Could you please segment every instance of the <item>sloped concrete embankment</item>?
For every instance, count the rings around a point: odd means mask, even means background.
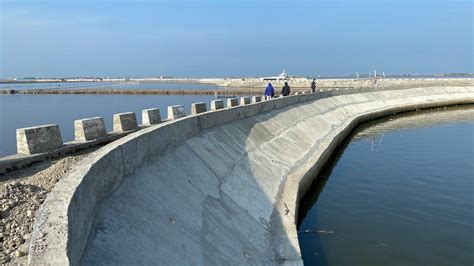
[[[36,264],[215,264],[301,264],[296,227],[297,208],[298,203],[322,165],[336,147],[358,123],[392,113],[423,108],[474,102],[474,87],[426,88],[372,92],[333,96],[326,94],[303,94],[201,114],[150,127],[107,145],[89,156],[54,188],[37,214],[30,247],[29,262]]]

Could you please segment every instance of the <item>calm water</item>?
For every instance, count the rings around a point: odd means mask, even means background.
[[[299,240],[305,265],[473,265],[474,261],[474,107],[452,108],[440,111],[422,112],[385,119],[359,127],[347,146],[339,151],[335,158],[322,172],[302,202],[300,213]]]
[[[16,153],[16,138],[15,133],[17,128],[48,124],[58,124],[62,133],[63,141],[69,141],[74,139],[74,128],[73,121],[77,119],[99,116],[104,118],[108,131],[112,131],[112,120],[113,114],[117,113],[133,111],[137,114],[137,118],[139,123],[141,122],[141,110],[151,108],[160,108],[162,117],[166,117],[167,113],[167,106],[179,104],[184,105],[187,113],[190,113],[190,109],[191,103],[200,102],[206,102],[209,110],[209,102],[214,99],[214,96],[202,95],[177,96],[173,95],[17,95],[0,95],[0,157]]]
[[[192,90],[204,90],[217,89],[218,87],[214,85],[206,84],[188,84],[166,83],[144,82],[145,83],[135,82],[54,82],[52,83],[10,83],[0,84],[0,90],[5,89],[25,90],[26,89],[132,89],[143,90],[158,89],[181,90],[187,89]]]

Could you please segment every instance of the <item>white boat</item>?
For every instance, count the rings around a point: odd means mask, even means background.
[[[289,75],[287,74],[286,70],[282,70],[284,71],[277,76],[265,77],[260,78],[261,81],[272,81],[287,80],[289,79]]]

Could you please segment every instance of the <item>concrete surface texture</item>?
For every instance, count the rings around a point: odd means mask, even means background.
[[[113,130],[116,132],[124,132],[137,129],[138,125],[135,113],[133,112],[125,112],[127,113],[114,114],[113,119]]]
[[[200,103],[192,103],[191,108],[191,113],[194,115],[208,111],[207,110],[207,108],[206,103],[202,102],[198,102]]]
[[[214,111],[219,110],[224,108],[224,104],[223,100],[212,100],[211,103],[211,111]]]
[[[75,131],[75,141],[87,141],[105,137],[107,133],[104,120],[100,117],[96,117],[92,118],[89,118],[77,120],[74,121]]]
[[[274,99],[254,104],[205,113],[159,124],[129,135],[98,150],[85,159],[53,189],[36,215],[28,262],[36,264],[154,264],[181,265],[302,264],[295,225],[298,203],[321,167],[336,147],[358,123],[384,115],[421,108],[467,103],[474,103],[474,87],[431,87],[405,90],[395,90],[333,96],[314,93]]]
[[[262,101],[262,97],[260,96],[252,96],[252,103],[257,103]]]
[[[157,108],[150,108],[152,109],[148,109],[142,110],[142,124],[145,125],[150,125],[157,124],[161,122],[161,117],[160,110]]]
[[[177,118],[185,117],[186,115],[185,110],[183,105],[175,105],[173,106],[168,106],[167,111],[169,121],[170,120],[179,119]]]
[[[241,97],[240,100],[240,105],[247,105],[251,103],[251,98],[249,97]]]
[[[54,149],[59,148],[63,145],[62,138],[60,132],[59,125],[47,125],[17,129],[16,131],[17,147],[17,152],[20,154],[33,154],[40,153]]]
[[[227,101],[227,107],[234,107],[239,105],[239,103],[237,98],[228,98]]]

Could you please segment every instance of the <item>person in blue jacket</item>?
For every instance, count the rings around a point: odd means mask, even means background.
[[[269,82],[265,90],[265,99],[267,100],[273,98],[275,93],[274,94],[274,89],[271,83],[272,82]]]

